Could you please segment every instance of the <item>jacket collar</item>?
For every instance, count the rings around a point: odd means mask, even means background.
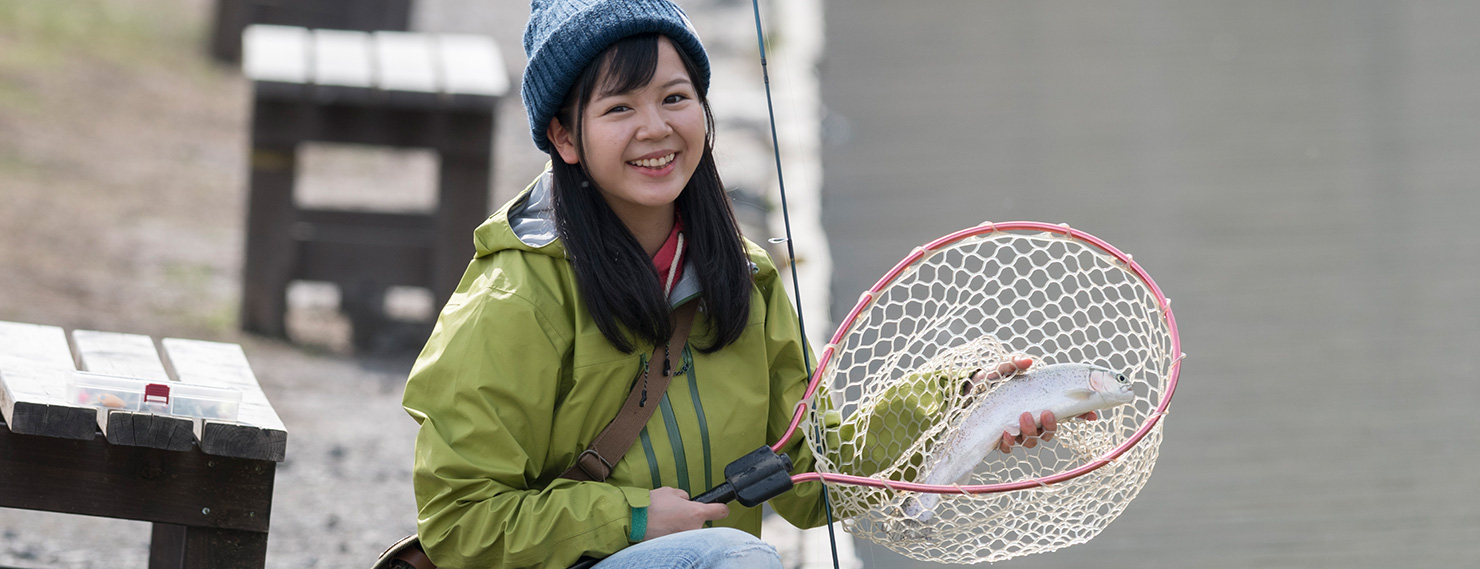
[[[525,245],[534,248],[546,247],[558,238],[552,199],[552,173],[547,169],[531,185],[528,191],[514,201],[508,212],[508,223],[515,236]],[[700,294],[702,289],[692,257],[686,255],[682,275],[671,291],[669,298],[671,307],[676,307]]]

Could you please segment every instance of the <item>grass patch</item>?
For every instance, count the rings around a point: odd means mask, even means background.
[[[70,55],[88,54],[123,63],[154,60],[164,56],[194,55],[203,50],[204,19],[196,5],[186,7],[178,0],[0,0],[0,47],[0,62],[11,68],[25,68],[54,64]]]

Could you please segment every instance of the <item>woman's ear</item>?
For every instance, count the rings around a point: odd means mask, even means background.
[[[571,165],[579,164],[579,154],[570,131],[556,118],[551,118],[547,131],[547,137],[555,147],[564,162]]]

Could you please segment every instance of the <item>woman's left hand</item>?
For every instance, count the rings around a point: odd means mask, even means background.
[[[1032,366],[1033,359],[1026,356],[1011,356],[1008,361],[1001,363],[993,370],[979,369],[974,372],[961,387],[962,395],[967,395],[977,390],[984,382],[1005,377],[1010,377],[1026,370]]]

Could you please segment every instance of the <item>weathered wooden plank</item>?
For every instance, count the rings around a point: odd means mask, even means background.
[[[438,88],[432,40],[427,35],[402,32],[374,32],[373,37],[375,71],[379,88],[390,91],[405,91],[435,93]]]
[[[454,95],[462,94],[495,97],[504,95],[509,89],[509,78],[499,50],[491,37],[473,35],[445,34],[437,36],[438,50],[443,92]]]
[[[255,81],[265,81],[302,84],[310,82],[310,36],[308,30],[300,27],[267,25],[251,25],[242,34],[243,50],[243,71],[246,77]]]
[[[462,234],[466,234],[466,227],[478,225],[489,208],[487,191],[470,191],[469,188],[487,188],[491,181],[492,166],[488,152],[472,156],[444,154],[439,169],[439,209],[434,213],[435,225],[435,237],[431,290],[436,296],[436,302],[439,307],[450,298],[467,265],[467,260],[474,255],[474,248]]]
[[[88,441],[73,441],[19,434],[0,428],[0,507],[39,510],[163,523],[262,532],[268,532],[275,467],[271,462],[212,456],[197,451],[181,452],[111,444],[100,438]]]
[[[198,435],[198,422],[189,418],[115,410],[108,410],[105,416],[100,417],[99,424],[109,442],[114,444],[145,447],[176,451],[186,451],[194,448]]]
[[[370,49],[370,35],[363,32],[336,30],[313,30],[312,82],[319,85],[352,87],[368,89],[373,86],[373,80]]]
[[[215,16],[212,20],[210,48],[212,55],[221,62],[234,63],[241,58],[242,31],[252,23],[287,25],[315,28],[354,30],[408,30],[412,0],[215,0]]]
[[[287,432],[280,419],[260,387],[239,345],[232,344],[170,338],[162,342],[166,354],[181,382],[220,387],[241,389],[242,397],[237,421],[233,423],[205,420],[199,437],[201,450],[209,454],[282,462],[285,456]]]
[[[151,338],[144,335],[82,330],[75,330],[72,334],[82,368],[87,371],[98,373],[151,381],[170,381],[169,376],[159,357]]]
[[[292,235],[295,213],[293,190],[297,168],[295,148],[297,140],[263,140],[282,129],[292,129],[311,122],[306,106],[291,104],[276,104],[259,99],[254,107],[252,156],[249,177],[250,191],[247,215],[247,247],[242,276],[243,283],[241,317],[243,330],[278,337],[285,337],[284,315],[287,309],[285,291],[297,261]]]
[[[171,381],[150,337],[142,335],[80,330],[75,330],[72,335],[82,367],[87,371],[166,384]],[[144,411],[114,410],[99,410],[96,423],[110,443],[181,451],[188,450],[194,446],[196,428],[192,419],[151,413]]]
[[[208,528],[156,523],[152,528],[148,569],[186,569],[200,567],[208,567],[216,569],[259,569],[264,567],[268,533],[215,528]]]
[[[6,369],[16,365],[35,364],[54,368],[75,369],[73,360],[64,331],[60,327],[13,322],[0,321],[0,369]]]
[[[66,382],[75,368],[65,333],[59,327],[0,321],[0,409],[10,430],[19,433],[85,440],[95,438],[97,430],[95,409],[69,403],[66,399]]]

